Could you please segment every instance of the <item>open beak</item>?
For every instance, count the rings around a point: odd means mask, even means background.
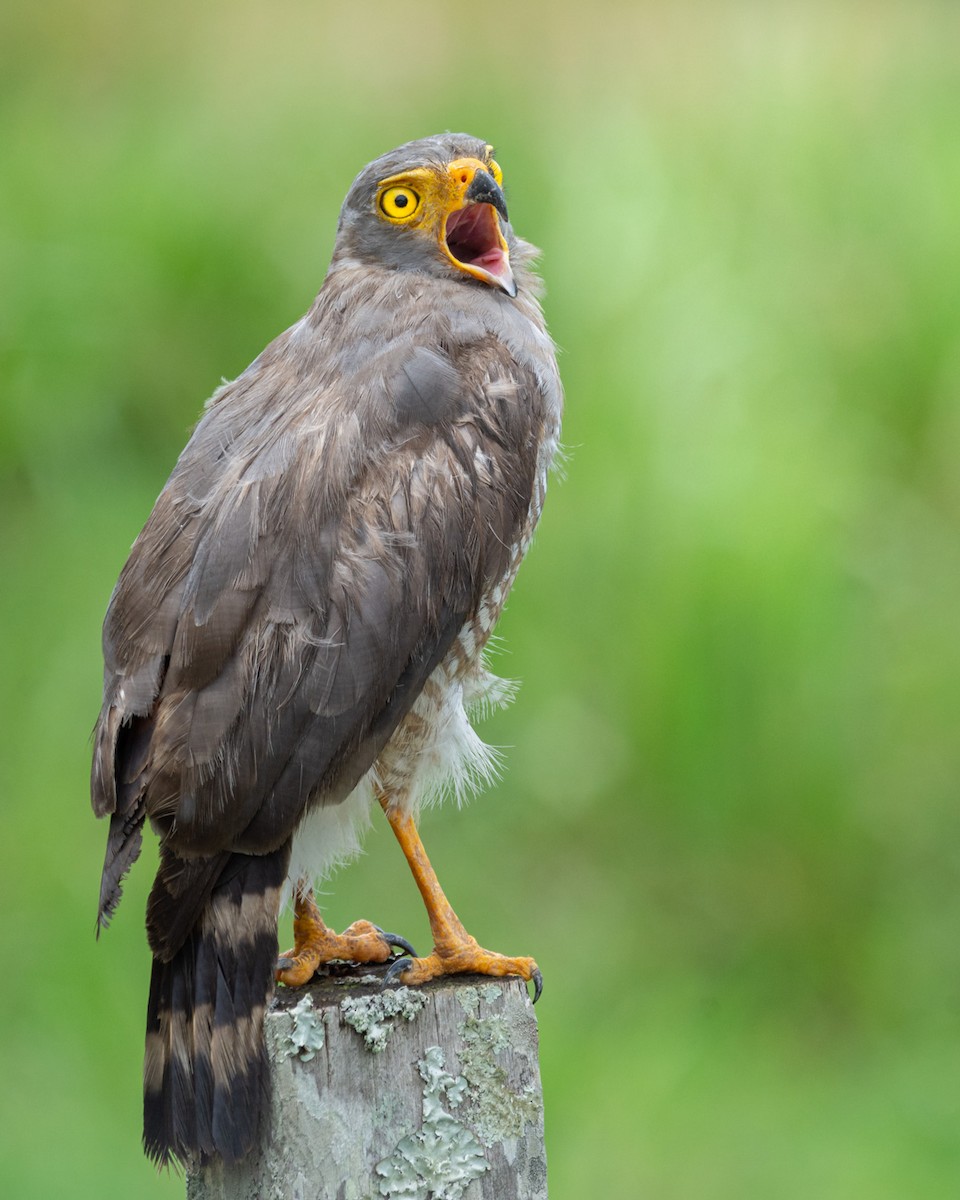
[[[446,216],[440,231],[441,249],[456,267],[490,285],[499,288],[511,297],[516,297],[517,289],[510,266],[508,246],[501,229],[500,219],[507,220],[507,210],[502,191],[493,177],[482,164],[475,160],[459,160],[448,167],[454,186],[455,206]]]

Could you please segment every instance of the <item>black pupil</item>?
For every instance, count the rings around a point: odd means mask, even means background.
[[[400,193],[395,196],[394,201],[396,208],[405,208],[409,202],[409,198],[405,193]]]

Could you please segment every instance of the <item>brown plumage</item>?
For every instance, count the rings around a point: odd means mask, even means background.
[[[263,1075],[261,1025],[277,958],[277,914],[285,886],[304,894],[313,877],[356,848],[355,830],[376,795],[394,820],[413,813],[427,791],[485,766],[483,750],[463,716],[471,700],[501,695],[480,657],[539,514],[559,427],[560,388],[529,265],[533,250],[511,231],[489,146],[465,135],[446,135],[408,144],[371,164],[358,176],[343,206],[331,268],[307,316],[277,338],[237,380],[216,392],[157,501],[116,586],[104,624],[105,700],[96,733],[91,795],[95,812],[111,817],[98,918],[105,926],[120,899],[122,878],[137,857],[146,816],[161,840],[161,862],[148,905],[147,930],[154,961],[147,1023],[144,1144],[158,1162],[242,1157],[256,1138]]]

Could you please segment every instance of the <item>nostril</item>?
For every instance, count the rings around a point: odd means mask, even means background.
[[[468,176],[466,172],[462,172],[460,176],[460,183],[466,183],[468,179]]]

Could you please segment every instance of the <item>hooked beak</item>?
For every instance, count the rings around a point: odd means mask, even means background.
[[[507,209],[502,190],[484,165],[477,160],[459,160],[448,167],[453,184],[457,205],[447,215],[441,226],[440,241],[442,250],[456,267],[513,297],[517,296],[517,289],[509,262],[509,250],[500,225],[500,219],[507,220]]]

